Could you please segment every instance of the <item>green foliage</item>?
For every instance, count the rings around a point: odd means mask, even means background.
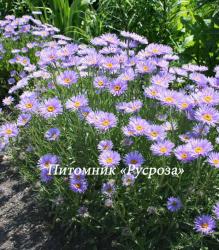
[[[26,0],[0,0],[0,19],[3,19],[6,15],[13,14],[17,16],[21,16],[25,14],[29,11],[28,8],[28,4],[27,6]]]
[[[136,0],[100,0],[99,3],[98,14],[105,25],[105,32],[109,31],[116,32],[120,30],[125,30],[132,31],[147,37],[150,42],[160,42],[172,45],[178,52],[182,53],[185,62],[191,61],[202,64],[204,63],[208,65],[211,69],[219,63],[218,59],[219,33],[218,29],[219,19],[218,9],[219,1],[217,0],[206,1],[184,0]]]
[[[56,0],[38,1],[34,1],[26,0],[32,10],[39,10],[43,12],[41,19],[44,22],[48,22],[54,25],[59,28],[61,32],[78,40],[82,39],[85,41],[89,41],[91,37],[98,35],[102,30],[102,22],[96,14],[96,13],[92,6],[93,0],[75,0],[71,2],[68,0]]]
[[[93,37],[97,36],[104,32],[114,32],[118,33],[121,30],[126,30],[140,34],[147,37],[150,42],[165,43],[172,46],[183,55],[183,60],[186,62],[192,61],[199,64],[207,64],[211,70],[219,63],[218,56],[219,32],[218,30],[219,20],[218,8],[219,0],[213,0],[208,1],[202,0],[149,0],[89,0],[77,0],[73,1],[67,0],[22,0],[33,10],[40,10],[44,13],[41,17],[43,22],[47,22],[52,24],[59,28],[61,32],[77,40],[81,40],[87,42]]]

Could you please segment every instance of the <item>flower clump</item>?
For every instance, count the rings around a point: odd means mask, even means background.
[[[12,57],[8,63],[22,69],[21,73],[13,69],[10,74],[8,95],[3,101],[3,105],[13,110],[17,118],[12,122],[8,121],[0,126],[0,147],[2,151],[17,140],[27,142],[34,149],[26,153],[38,159],[35,170],[46,185],[53,185],[57,192],[64,189],[72,192],[77,198],[74,205],[78,209],[91,198],[90,203],[100,204],[104,200],[105,207],[118,208],[118,198],[132,196],[128,210],[141,208],[144,214],[151,205],[166,207],[173,215],[183,213],[187,208],[186,203],[190,204],[197,196],[191,193],[191,200],[188,196],[187,186],[191,184],[188,175],[194,183],[194,192],[196,192],[200,184],[202,188],[207,186],[212,179],[211,172],[215,173],[219,167],[218,134],[219,128],[219,67],[215,68],[213,77],[207,76],[208,67],[192,64],[180,65],[180,59],[168,45],[150,43],[144,37],[125,31],[120,31],[120,36],[115,34],[104,34],[91,40],[89,45],[73,43],[68,37],[55,34],[59,31],[52,26],[44,24],[30,16],[19,18],[9,16],[0,21],[0,31],[5,40],[19,41],[24,35],[33,40],[11,51]],[[194,229],[201,234],[212,234],[215,230],[219,212],[218,203],[213,208],[216,219],[208,215],[199,215],[195,220]],[[169,176],[154,176],[154,182],[139,174],[141,168],[151,168],[158,169],[159,167],[168,168],[182,168],[184,171],[182,179],[177,180]],[[110,176],[90,176],[84,171],[92,167],[101,168],[111,168],[116,174],[114,179]],[[57,177],[52,173],[61,167],[75,167],[80,165],[79,172],[72,172],[69,177]],[[3,61],[6,48],[3,42],[0,46],[0,55]],[[209,176],[206,181],[203,175]],[[120,173],[124,167],[125,173]],[[20,98],[15,100],[15,95]]]

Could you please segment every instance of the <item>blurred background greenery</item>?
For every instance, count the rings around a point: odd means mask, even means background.
[[[25,14],[29,14],[34,10],[39,10],[43,13],[40,18],[45,22],[53,24],[61,30],[61,33],[68,35],[78,41],[88,42],[91,38],[106,32],[115,32],[117,33],[121,30],[125,30],[132,31],[147,37],[150,42],[164,43],[173,46],[176,51],[180,53],[184,63],[191,62],[208,65],[211,71],[219,62],[219,0],[0,0],[0,15],[1,19],[7,14],[12,14],[19,16]]]

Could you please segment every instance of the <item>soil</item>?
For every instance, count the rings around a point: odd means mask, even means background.
[[[49,230],[48,223],[45,219],[45,215],[43,213],[43,209],[38,206],[36,195],[29,183],[24,182],[19,174],[6,162],[0,162],[0,250],[12,250],[16,249],[21,250],[37,250],[41,249],[46,250],[55,250],[62,249],[57,242],[57,237],[53,236]]]

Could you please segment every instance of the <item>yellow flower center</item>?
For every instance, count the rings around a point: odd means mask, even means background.
[[[158,53],[159,51],[159,50],[155,48],[156,49],[151,50],[154,52],[152,53]]]
[[[6,129],[5,133],[9,135],[12,134],[12,130],[10,129]]]
[[[65,78],[64,81],[66,84],[70,83],[71,81],[71,79],[69,78]]]
[[[166,97],[164,100],[169,103],[173,103],[174,101],[175,100],[171,97]]]
[[[186,159],[188,156],[186,153],[182,153],[181,156],[182,159]]]
[[[147,72],[149,70],[148,66],[144,66],[143,68],[144,72]]]
[[[109,68],[112,68],[113,66],[113,64],[112,63],[108,63],[105,65]]]
[[[119,91],[121,88],[122,87],[118,85],[114,87],[115,92],[116,91]]]
[[[143,129],[143,127],[139,125],[137,125],[136,128],[137,131],[142,131]]]
[[[45,164],[44,164],[47,169],[50,165],[50,162],[48,161],[49,162],[45,162]]]
[[[193,150],[197,153],[202,153],[203,152],[203,148],[201,147],[197,147]]]
[[[156,96],[157,94],[157,92],[156,91],[152,91],[150,92],[152,96]]]
[[[161,147],[160,150],[161,153],[166,153],[167,152],[167,148],[165,147]]]
[[[207,229],[209,227],[208,223],[203,223],[201,226],[202,228]]]
[[[215,164],[219,164],[219,160],[218,159],[214,159],[213,162]]]
[[[205,96],[204,99],[207,103],[210,103],[212,100],[213,99],[212,96]]]
[[[136,164],[137,162],[137,160],[133,159],[132,161],[131,159],[131,164]]]
[[[47,109],[48,112],[53,112],[55,110],[54,106],[48,106]]]
[[[80,183],[76,183],[78,184],[74,184],[74,185],[77,189],[81,187]]]
[[[109,157],[106,159],[106,163],[112,163],[113,161],[112,157]]]
[[[27,108],[32,108],[33,106],[33,104],[32,103],[28,103],[24,106]]]
[[[149,134],[153,137],[157,137],[158,135],[158,133],[154,131]]]
[[[208,121],[212,121],[212,115],[208,114],[204,114],[203,117],[204,120]]]
[[[187,108],[188,107],[188,103],[182,103],[181,106],[183,108]]]
[[[81,103],[78,101],[77,100],[74,104],[75,107],[80,107]]]
[[[99,86],[103,86],[103,81],[99,81],[98,84]]]
[[[109,120],[104,120],[102,123],[103,126],[108,126],[110,124]]]

